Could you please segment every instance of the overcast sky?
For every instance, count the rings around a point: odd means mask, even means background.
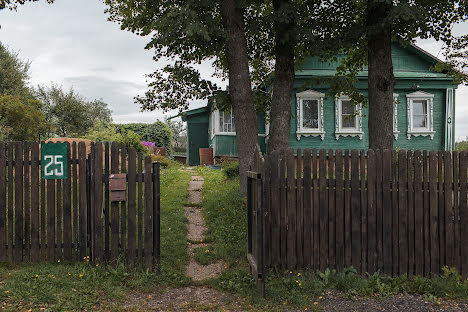
[[[143,94],[146,90],[145,75],[154,71],[159,65],[152,60],[152,52],[144,49],[148,39],[120,30],[119,25],[107,21],[104,4],[99,0],[58,0],[52,5],[48,5],[43,1],[27,4],[19,7],[17,12],[0,10],[0,41],[19,53],[21,58],[31,61],[31,85],[57,83],[67,89],[73,87],[76,91],[90,100],[102,98],[109,106],[113,113],[114,122],[153,122],[157,119],[177,114],[175,112],[165,113],[161,111],[141,112],[138,106],[133,101],[134,96]],[[461,86],[456,92],[456,138],[460,140],[468,136],[468,87]],[[441,45],[431,41],[419,41],[417,45],[437,56]],[[468,34],[468,23],[454,27],[455,34]],[[210,64],[203,64],[201,68],[203,76],[208,77],[213,73]],[[202,106],[203,102],[191,103],[191,108]]]

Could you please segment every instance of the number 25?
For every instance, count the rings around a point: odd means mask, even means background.
[[[49,156],[44,156],[44,160],[46,161],[50,160],[49,161],[44,167],[44,172],[45,176],[50,176],[55,174],[57,176],[62,176],[63,174],[63,156],[61,155],[47,155]],[[52,169],[48,168],[52,165],[59,165],[60,170],[56,169]]]

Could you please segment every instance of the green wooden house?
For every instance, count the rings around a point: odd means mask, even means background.
[[[453,84],[453,79],[442,73],[438,73],[430,69],[440,60],[414,45],[403,47],[395,43],[392,48],[392,55],[395,79],[393,121],[394,147],[398,149],[449,150],[454,149],[455,90],[458,86]],[[291,148],[360,149],[368,149],[368,109],[360,104],[356,105],[345,95],[332,98],[326,96],[328,87],[322,78],[333,77],[341,58],[334,62],[321,62],[316,58],[309,58],[295,74],[294,90],[291,99],[291,108],[292,114],[289,143]],[[189,164],[197,164],[198,147],[213,147],[215,156],[236,156],[235,124],[231,113],[212,111],[208,106],[183,113],[183,120],[187,121]],[[259,141],[263,151],[268,141],[268,128],[264,116],[258,115]],[[367,96],[367,82],[368,72],[364,70],[358,74],[357,88],[362,95]]]

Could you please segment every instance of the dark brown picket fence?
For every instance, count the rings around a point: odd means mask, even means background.
[[[464,277],[468,277],[468,233],[467,172],[468,152],[384,151],[335,151],[298,150],[295,157],[293,149],[263,157],[258,154],[256,167],[263,180],[263,201],[248,202],[253,211],[261,211],[258,205],[264,203],[263,238],[264,262],[266,268],[277,267],[290,270],[308,268],[315,270],[340,269],[352,266],[359,272],[381,272],[394,276],[402,274],[428,276],[440,273],[443,266],[455,267]],[[251,187],[259,187],[254,183],[250,183]]]
[[[0,262],[26,262],[89,261],[95,264],[125,262],[131,267],[140,264],[149,269],[158,269],[160,256],[159,219],[160,212],[159,175],[159,163],[152,163],[150,156],[144,158],[133,149],[128,149],[115,143],[93,143],[88,154],[84,142],[68,144],[68,178],[61,180],[41,180],[40,144],[36,143],[8,143],[0,142]],[[116,173],[126,173],[126,201],[110,202],[109,177]]]

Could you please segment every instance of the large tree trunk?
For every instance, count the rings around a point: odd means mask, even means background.
[[[229,81],[229,91],[235,120],[238,152],[240,167],[240,177],[241,191],[246,194],[246,173],[253,164],[255,148],[258,146],[258,139],[257,116],[255,110],[248,63],[248,55],[247,42],[244,29],[243,9],[241,7],[240,1],[232,0],[223,0],[221,4],[221,10],[224,29],[226,33],[226,40],[225,51],[228,65]]]
[[[391,55],[392,33],[392,29],[388,22],[386,26],[383,22],[388,16],[392,4],[383,4],[382,1],[368,0],[368,25],[369,29],[368,42],[368,88],[369,110],[368,128],[369,130],[369,149],[393,149],[393,97],[395,80],[394,80],[392,59]]]
[[[280,19],[277,15],[274,22],[275,42],[275,54],[276,60],[275,64],[274,81],[270,121],[270,130],[268,144],[268,153],[277,150],[287,148],[290,134],[291,106],[291,99],[295,74],[294,69],[294,56],[295,38],[294,34],[295,20],[293,8],[290,0],[273,0],[273,7],[276,14],[282,15]]]

